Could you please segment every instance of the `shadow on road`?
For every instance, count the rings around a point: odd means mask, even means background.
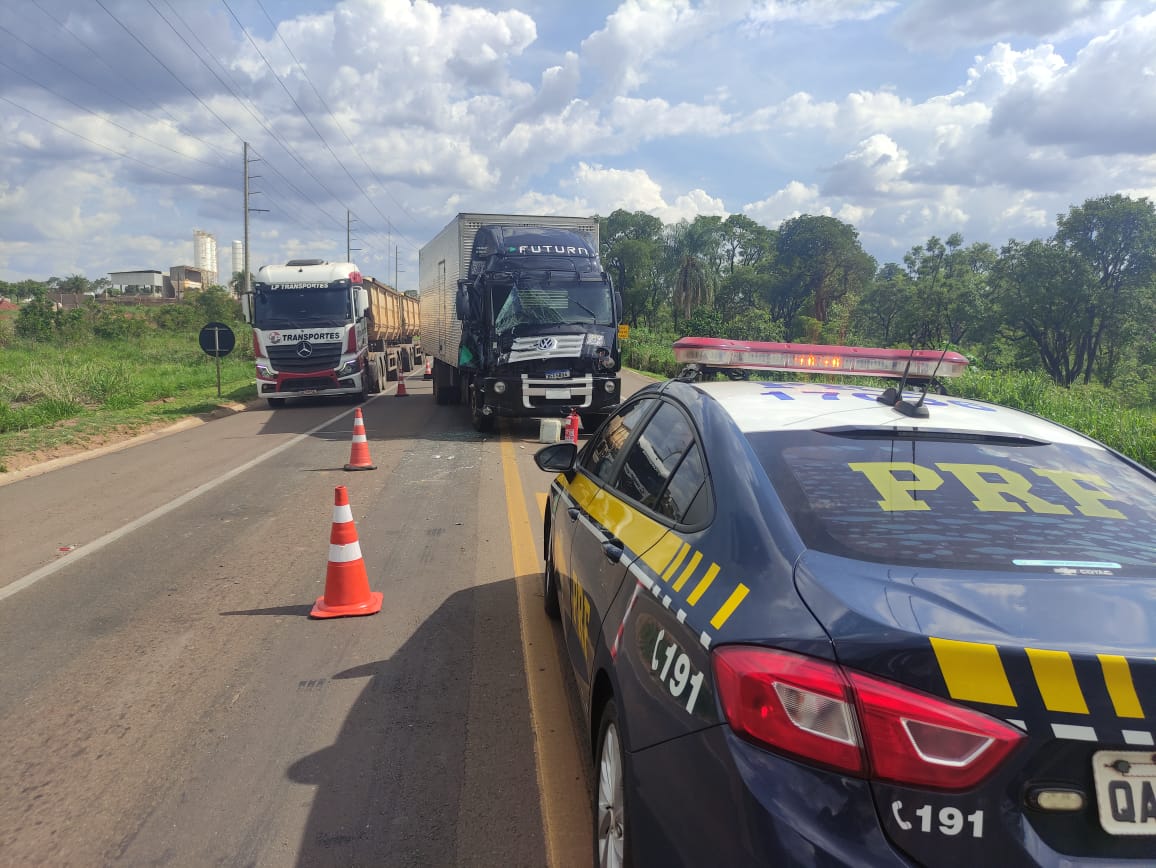
[[[517,610],[515,579],[510,579],[459,591],[448,598],[391,657],[334,673],[334,679],[364,679],[365,685],[333,744],[298,761],[287,770],[290,780],[317,788],[299,850],[299,866],[539,866],[546,862]]]

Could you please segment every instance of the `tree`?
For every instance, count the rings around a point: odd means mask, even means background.
[[[887,263],[860,296],[852,318],[853,326],[863,343],[887,347],[902,342],[910,342],[910,330],[908,312],[915,308],[913,282],[908,273],[896,263]]]
[[[742,214],[732,214],[722,221],[719,233],[725,266],[725,272],[728,276],[733,274],[737,268],[768,264],[773,257],[776,233]]]
[[[778,231],[776,249],[778,281],[771,298],[772,309],[789,328],[792,321],[805,307],[809,307],[814,319],[821,323],[826,321],[829,309],[833,304],[849,294],[856,294],[868,284],[875,272],[875,262],[862,248],[854,227],[835,218],[826,216],[803,215],[784,222]]]
[[[635,324],[641,317],[652,322],[657,308],[663,301],[663,285],[658,272],[663,253],[663,225],[660,219],[641,211],[632,213],[619,209],[606,218],[600,218],[600,253],[604,266],[611,275],[616,289],[623,295],[626,321]]]
[[[1088,357],[1092,352],[1094,315],[1088,304],[1089,293],[1095,280],[1092,270],[1081,257],[1057,242],[1034,240],[1025,244],[1013,241],[1004,247],[993,271],[996,305],[1014,340],[1026,340],[1034,346],[1046,373],[1059,385],[1070,386],[1086,367]]]
[[[1146,197],[1136,200],[1118,194],[1088,200],[1081,206],[1073,206],[1068,213],[1057,218],[1056,242],[1081,259],[1095,275],[1095,283],[1088,297],[1088,348],[1081,371],[1084,383],[1089,383],[1098,364],[1102,380],[1110,384],[1122,354],[1135,340],[1139,329],[1148,329],[1137,320],[1138,313],[1151,303],[1156,275],[1156,210]]]
[[[687,320],[697,306],[711,303],[713,297],[714,281],[721,258],[719,241],[721,217],[706,217],[699,215],[693,222],[681,221],[668,229],[667,236],[668,259],[672,264],[672,304],[676,315]]]

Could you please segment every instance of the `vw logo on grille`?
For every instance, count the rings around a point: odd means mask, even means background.
[[[297,345],[296,352],[297,356],[301,358],[309,358],[312,354],[313,348],[310,342],[303,340]]]
[[[554,350],[557,346],[557,340],[553,337],[543,337],[537,341],[536,348],[543,351]]]

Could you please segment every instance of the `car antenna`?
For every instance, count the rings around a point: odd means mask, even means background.
[[[900,400],[906,385],[912,359],[913,360],[914,348],[911,348],[911,354],[908,359],[898,387],[889,386],[883,393],[876,398],[877,401],[888,406],[895,407]]]
[[[894,406],[899,412],[914,418],[929,418],[929,412],[924,402],[930,386],[934,382],[940,366],[948,351],[948,345],[946,345],[935,367],[928,378],[922,382],[920,396],[915,404],[899,399]]]

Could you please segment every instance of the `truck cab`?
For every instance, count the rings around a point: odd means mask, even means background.
[[[497,416],[541,416],[566,414],[573,408],[591,422],[610,411],[620,401],[620,358],[616,331],[622,304],[599,260],[596,247],[577,233],[560,228],[519,225],[482,225],[474,238],[467,274],[457,281],[456,311],[462,330],[458,367],[476,429],[490,430]]]

